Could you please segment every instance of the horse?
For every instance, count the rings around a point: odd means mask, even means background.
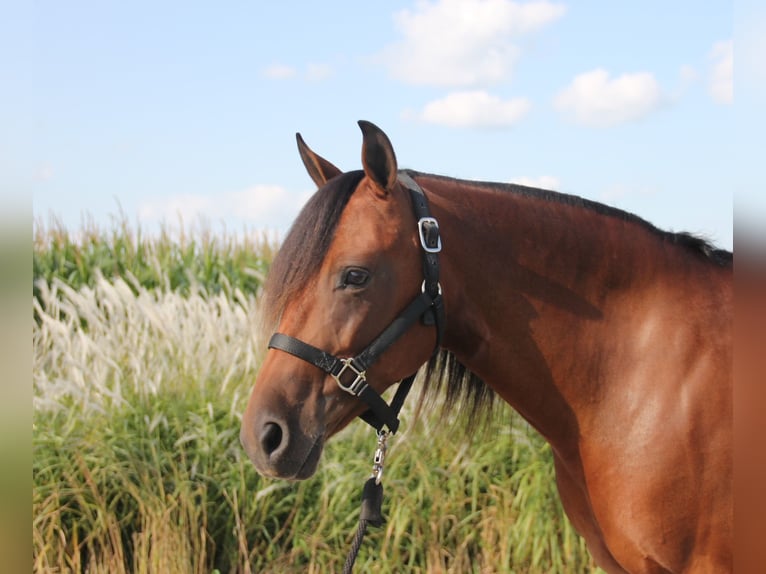
[[[565,513],[585,542],[596,563],[609,573],[730,572],[733,567],[732,434],[732,354],[733,254],[691,234],[663,231],[635,215],[575,196],[512,184],[461,180],[399,168],[390,138],[376,125],[362,120],[362,170],[344,172],[311,150],[297,133],[299,154],[318,189],[296,218],[271,266],[263,294],[264,319],[277,327],[242,416],[241,443],[259,473],[298,481],[314,474],[325,442],[359,415],[379,429],[399,424],[379,394],[425,365],[446,388],[447,401],[478,415],[495,396],[509,404],[547,440],[553,453],[557,487]]]

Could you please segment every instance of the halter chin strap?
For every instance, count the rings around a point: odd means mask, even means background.
[[[379,432],[385,426],[394,434],[399,426],[398,415],[415,378],[415,373],[401,380],[390,406],[366,381],[366,371],[378,358],[420,318],[423,324],[436,327],[437,335],[434,353],[440,348],[444,325],[444,309],[439,277],[439,267],[438,254],[441,250],[441,240],[438,223],[431,215],[426,197],[422,189],[408,174],[401,172],[398,177],[400,183],[408,189],[416,218],[422,253],[424,279],[420,293],[392,322],[388,327],[359,354],[350,358],[337,357],[288,335],[276,333],[270,339],[268,347],[286,352],[312,364],[330,375],[342,389],[365,402],[370,409],[359,416]]]

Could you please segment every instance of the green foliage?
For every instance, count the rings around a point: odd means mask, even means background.
[[[35,561],[35,571],[172,572],[209,572],[213,565],[225,572],[258,569],[259,560],[247,565],[248,554],[240,555],[240,542],[258,556],[273,556],[279,547],[270,550],[282,522],[291,514],[293,497],[277,490],[263,495],[263,480],[253,472],[248,461],[243,459],[238,442],[238,423],[225,408],[216,407],[192,393],[185,396],[159,397],[108,413],[90,415],[85,425],[69,413],[51,417],[35,416],[34,488],[33,492]],[[247,533],[243,530],[243,510],[251,527]],[[286,491],[296,490],[296,485],[287,485]]]
[[[165,225],[156,237],[146,237],[138,226],[133,229],[124,215],[116,219],[111,230],[102,230],[92,223],[85,226],[76,234],[71,233],[53,218],[47,226],[38,220],[35,225],[33,247],[33,294],[39,298],[39,280],[50,285],[55,278],[76,289],[94,284],[96,269],[109,280],[134,278],[136,283],[149,289],[164,287],[187,295],[192,285],[214,295],[226,289],[238,289],[245,293],[254,294],[258,292],[277,247],[277,242],[262,233],[252,236],[246,233],[240,236],[223,233],[215,235],[207,228],[186,230],[180,222],[180,228],[173,232]]]
[[[358,423],[329,443],[317,476],[300,483],[267,480],[257,475],[237,442],[239,420],[229,412],[228,405],[208,403],[194,392],[187,396],[160,397],[108,413],[91,415],[86,421],[70,414],[35,416],[34,488],[33,492],[35,571],[156,572],[269,572],[340,572],[356,525],[361,487],[369,472],[375,435]],[[423,438],[423,424],[395,439],[384,481],[386,525],[369,531],[356,565],[359,572],[589,572],[593,566],[581,540],[566,526],[552,481],[549,448],[510,412],[500,423],[501,430],[490,442],[486,436],[456,443],[453,436]]]
[[[355,529],[362,486],[370,471],[376,436],[362,423],[354,423],[327,444],[317,475],[301,483],[269,480],[257,475],[238,443],[240,420],[265,345],[254,329],[260,305],[256,290],[243,292],[227,274],[213,289],[197,285],[197,270],[245,268],[226,258],[245,251],[242,261],[269,262],[274,249],[270,243],[244,245],[231,241],[220,251],[220,240],[194,238],[176,246],[166,237],[140,240],[121,227],[110,235],[82,233],[76,243],[64,230],[37,231],[35,253],[43,269],[57,269],[41,281],[33,302],[36,319],[33,323],[33,571],[38,572],[243,573],[340,572]],[[466,436],[456,418],[440,419],[431,407],[415,421],[413,404],[406,405],[403,433],[391,439],[384,480],[386,525],[368,532],[357,561],[356,572],[483,573],[596,572],[584,545],[564,517],[555,488],[550,447],[507,407],[495,418],[491,430]],[[189,283],[185,286],[156,261],[183,262]],[[140,279],[140,261],[149,261],[157,280]],[[183,245],[199,246],[192,254]],[[199,253],[210,252],[208,263]]]

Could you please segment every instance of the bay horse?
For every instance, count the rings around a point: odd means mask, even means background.
[[[312,151],[297,134],[299,152],[310,176],[319,188],[297,217],[274,260],[264,291],[264,315],[277,327],[242,418],[241,442],[258,471],[267,476],[304,480],[315,472],[325,441],[361,414],[377,428],[398,424],[378,395],[427,363],[437,379],[446,381],[447,404],[460,404],[478,414],[495,394],[518,411],[552,445],[558,490],[566,513],[599,566],[610,573],[731,572],[733,567],[732,434],[732,359],[733,255],[689,234],[661,231],[639,217],[582,198],[518,185],[468,181],[399,169],[390,139],[377,126],[362,120],[362,169],[345,173]]]

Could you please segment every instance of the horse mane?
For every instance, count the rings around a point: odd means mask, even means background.
[[[411,177],[424,177],[464,184],[471,184],[495,190],[513,193],[590,210],[602,215],[619,218],[623,220],[638,224],[669,243],[679,245],[717,265],[723,267],[731,266],[733,262],[733,252],[721,249],[705,238],[688,232],[675,232],[662,230],[635,214],[591,200],[574,195],[512,183],[506,183],[464,180],[445,176],[406,170]]]
[[[462,364],[451,351],[441,348],[431,358],[425,368],[425,380],[429,383],[423,385],[416,409],[416,417],[420,414],[425,405],[436,403],[441,394],[442,389],[446,387],[441,405],[441,416],[444,420],[448,414],[456,412],[459,418],[458,422],[464,426],[466,431],[473,431],[488,428],[494,412],[496,393],[481,378]]]

